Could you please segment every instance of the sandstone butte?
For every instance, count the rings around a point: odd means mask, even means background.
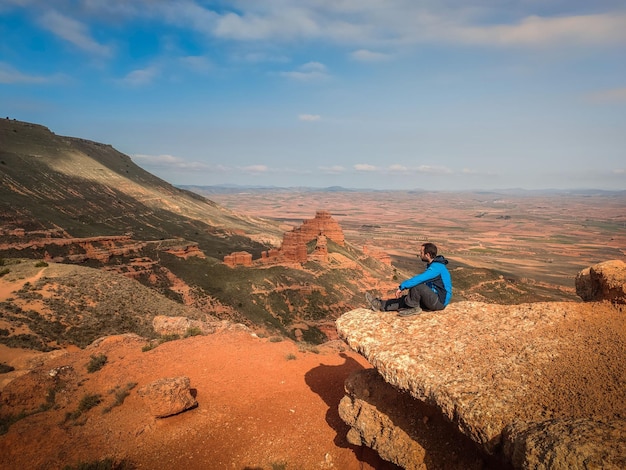
[[[255,261],[262,264],[275,263],[303,263],[310,259],[322,262],[328,262],[327,238],[341,246],[345,245],[344,233],[339,223],[331,215],[329,211],[317,210],[314,219],[305,219],[301,225],[283,234],[283,238],[280,248],[263,251],[260,259]],[[250,253],[244,251],[232,253],[224,257],[224,263],[229,266],[252,266],[254,262]],[[316,239],[316,246],[314,251],[310,256],[307,252],[307,243]],[[374,250],[372,256],[376,256],[384,262],[391,263],[384,258],[388,255]]]
[[[429,407],[437,409],[466,436],[494,459],[498,466],[525,469],[626,469],[626,317],[624,311],[626,300],[626,264],[621,261],[608,261],[580,272],[576,279],[577,294],[587,302],[547,302],[505,306],[466,301],[451,304],[443,312],[426,312],[416,317],[402,318],[391,312],[376,312],[361,308],[346,313],[335,322],[339,335],[354,350],[364,356],[377,372],[370,370],[356,372],[346,381],[346,394],[339,404],[340,417],[351,426],[347,439],[352,443],[370,446],[384,458],[408,469],[424,468],[428,456],[430,420]],[[407,398],[415,407],[407,414]]]

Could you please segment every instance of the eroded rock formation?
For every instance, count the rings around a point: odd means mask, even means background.
[[[574,302],[538,303],[504,306],[474,302],[460,302],[449,305],[443,312],[426,312],[413,318],[400,318],[395,313],[356,309],[345,314],[336,321],[339,336],[373,365],[382,379],[396,390],[397,397],[384,401],[401,403],[406,394],[424,405],[436,407],[441,415],[490,455],[518,468],[564,468],[590,461],[599,468],[626,468],[626,363],[626,318],[620,304],[607,302],[580,303]],[[352,443],[362,443],[375,449],[385,458],[406,468],[420,468],[418,449],[425,447],[418,437],[423,426],[420,415],[399,425],[397,420],[386,420],[384,407],[377,406],[373,393],[362,391],[378,387],[371,377],[353,378],[346,385],[347,394],[340,404],[340,414],[351,427],[349,437]],[[605,293],[613,302],[625,300],[609,291]],[[386,416],[405,411],[392,409]]]
[[[247,252],[243,251],[241,252],[234,252],[224,257],[224,263],[227,265],[232,267],[237,266],[252,266],[252,254]]]
[[[324,263],[328,261],[327,239],[329,239],[341,246],[345,245],[345,240],[343,232],[338,222],[331,216],[330,212],[321,210],[316,212],[315,218],[306,220],[298,227],[290,231],[284,233],[281,248],[263,251],[260,260],[254,260],[262,264],[275,263],[306,263],[309,259]],[[224,257],[224,263],[232,267],[239,265],[249,266],[253,263],[251,254],[245,253],[251,258],[243,258],[241,253],[233,253]],[[315,246],[312,253],[308,253],[307,244],[315,239]]]
[[[29,232],[27,238],[22,231],[4,231],[0,230],[0,236],[12,239],[11,243],[0,243],[0,251],[8,250],[23,251],[42,251],[44,260],[59,263],[67,262],[72,263],[80,263],[89,260],[96,260],[106,264],[113,256],[128,256],[140,253],[145,247],[150,245],[179,257],[186,259],[193,256],[205,258],[205,254],[200,250],[197,242],[190,242],[180,239],[175,239],[152,241],[138,241],[127,235],[87,237],[81,238],[69,237],[65,238],[56,236],[64,233],[42,233],[35,237],[32,235],[36,232]]]

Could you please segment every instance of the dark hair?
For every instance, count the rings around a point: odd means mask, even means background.
[[[430,258],[435,258],[437,255],[437,248],[435,244],[431,243],[427,242],[429,243],[424,243],[422,246],[424,250],[424,254],[428,254],[432,257]]]

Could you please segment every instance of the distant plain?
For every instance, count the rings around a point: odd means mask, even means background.
[[[314,216],[316,210],[328,210],[342,226],[347,241],[358,246],[368,245],[382,249],[391,255],[394,264],[407,269],[416,269],[415,254],[423,242],[430,241],[438,245],[442,254],[458,265],[492,269],[508,276],[524,279],[568,292],[574,292],[574,278],[579,271],[594,264],[611,259],[623,259],[626,254],[626,192],[434,192],[408,191],[331,191],[264,189],[247,189],[223,191],[211,188],[193,189],[220,204],[243,214],[280,221],[288,228]]]

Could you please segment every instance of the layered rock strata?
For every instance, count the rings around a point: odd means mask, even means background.
[[[460,302],[449,305],[443,312],[426,312],[416,317],[402,318],[391,312],[376,312],[361,308],[346,313],[336,321],[339,336],[371,363],[386,382],[402,393],[409,393],[414,399],[437,408],[442,415],[488,454],[499,456],[519,468],[560,468],[557,462],[597,462],[603,468],[626,468],[626,435],[624,423],[626,408],[626,318],[621,309],[607,302],[584,303],[562,302],[503,306],[473,302]],[[380,437],[394,434],[393,426],[374,434],[365,431],[373,425],[367,422],[368,413],[354,413],[369,404],[367,394],[350,393],[354,387],[347,384],[348,393],[340,404],[340,413],[352,428],[349,437],[353,443],[362,443],[376,449],[384,447],[384,458],[408,468],[422,468],[406,464],[420,459],[415,450],[407,451],[407,441],[397,440],[396,447]],[[417,430],[405,429],[410,441]]]

